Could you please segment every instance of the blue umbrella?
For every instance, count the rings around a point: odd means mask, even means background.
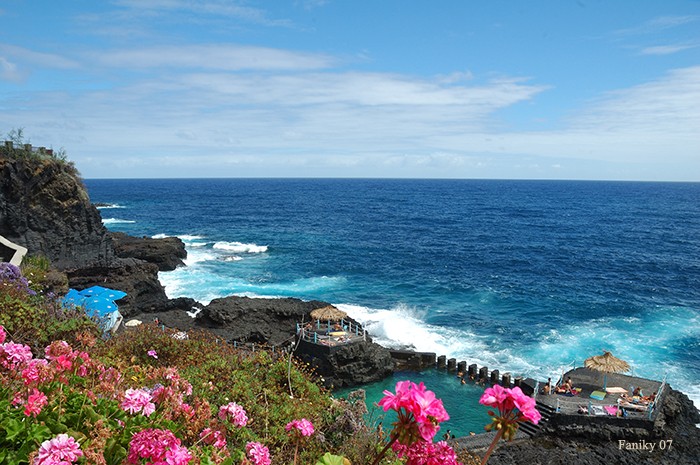
[[[62,307],[75,307],[82,306],[82,303],[86,297],[82,295],[75,289],[70,289],[64,298],[62,302]]]
[[[99,294],[97,294],[97,297],[104,298],[108,298],[111,300],[115,301],[120,299],[126,296],[127,294],[128,293],[118,290],[110,289],[106,289],[105,291]]]
[[[109,289],[97,285],[80,291],[80,294],[86,297],[90,297],[97,296],[103,293]]]
[[[112,299],[105,298],[99,297],[90,297],[92,298],[87,298],[83,301],[82,306],[88,314],[101,317],[105,316],[119,309]]]

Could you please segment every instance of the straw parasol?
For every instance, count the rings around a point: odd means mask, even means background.
[[[587,358],[584,362],[584,366],[587,368],[602,372],[604,373],[604,384],[603,389],[606,389],[607,377],[607,373],[622,373],[630,370],[630,365],[625,361],[613,356],[611,352],[605,350],[602,355],[598,355]]]
[[[311,317],[317,320],[326,320],[335,321],[340,320],[346,317],[347,313],[338,309],[331,305],[325,307],[319,308],[311,311]]]

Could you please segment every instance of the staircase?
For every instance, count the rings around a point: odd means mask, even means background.
[[[532,437],[538,435],[543,428],[547,425],[551,418],[555,413],[555,409],[541,402],[537,401],[536,406],[542,417],[536,426],[535,424],[528,421],[520,423],[519,432],[523,433],[525,436]]]

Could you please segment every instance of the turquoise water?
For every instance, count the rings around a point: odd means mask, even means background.
[[[563,372],[606,349],[630,363],[633,375],[667,381],[700,402],[700,183],[335,179],[165,179],[157,180],[86,180],[92,201],[115,204],[100,211],[108,228],[136,235],[179,236],[188,249],[187,267],[159,275],[169,297],[189,296],[203,302],[228,295],[286,296],[329,301],[365,325],[375,341],[385,346],[430,352],[540,380],[557,379]]]
[[[375,421],[382,421],[384,430],[389,430],[396,419],[395,413],[391,411],[385,413],[382,408],[376,405],[383,396],[384,389],[395,393],[396,382],[408,379],[416,383],[422,382],[441,399],[446,410],[450,416],[449,420],[441,424],[441,429],[436,437],[440,438],[449,429],[456,437],[465,436],[472,432],[479,433],[484,432],[484,426],[491,421],[486,408],[478,403],[485,387],[475,385],[471,383],[461,384],[455,374],[449,374],[445,371],[427,370],[420,372],[396,372],[393,377],[361,387],[366,391],[366,400],[369,412],[368,417]],[[335,396],[345,396],[355,389],[345,389],[334,392]]]

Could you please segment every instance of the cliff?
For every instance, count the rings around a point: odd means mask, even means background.
[[[115,257],[111,242],[98,211],[90,203],[88,194],[71,166],[50,160],[12,160],[0,157],[0,234],[15,243],[26,247],[31,255],[43,255],[50,259],[54,267],[62,270],[78,268],[94,264],[109,264]]]
[[[133,251],[115,250],[113,238],[104,226],[99,212],[91,203],[87,192],[75,169],[70,164],[46,157],[24,157],[17,160],[3,155],[0,159],[0,235],[17,244],[26,247],[29,255],[39,255],[48,258],[54,268],[66,274],[71,287],[81,289],[97,284],[122,290],[129,295],[119,303],[120,310],[126,314],[160,309],[168,300],[158,278],[159,266],[134,257]],[[170,252],[175,246],[170,242],[167,247]],[[184,244],[180,253],[184,255]]]

